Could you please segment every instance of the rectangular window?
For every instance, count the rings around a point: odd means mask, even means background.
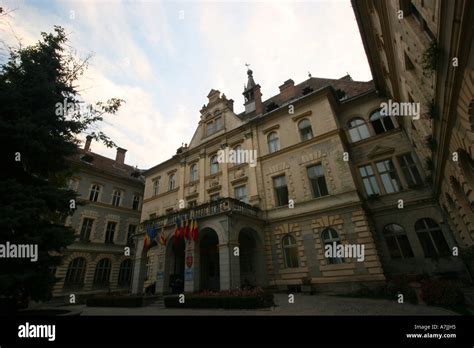
[[[214,131],[216,132],[219,131],[222,127],[222,118],[220,117],[216,117],[214,121],[215,124],[214,129],[215,127]]]
[[[386,193],[392,193],[400,191],[401,187],[396,170],[391,159],[386,160],[375,163]]]
[[[100,191],[100,186],[96,184],[93,184],[91,188],[90,193],[89,200],[93,202],[97,202],[98,200],[99,195]]]
[[[112,201],[112,205],[118,207],[120,206],[121,196],[122,194],[120,190],[114,190],[113,192]]]
[[[313,197],[316,198],[323,196],[328,195],[328,192],[326,183],[323,169],[321,164],[317,164],[307,168],[307,174],[310,181],[312,187]]]
[[[219,212],[219,204],[216,202],[220,199],[219,194],[214,194],[210,196],[211,206],[210,204],[211,212],[211,213],[215,213]]]
[[[114,237],[117,223],[115,222],[108,222],[107,224],[105,240],[105,243],[109,243],[113,244],[114,242]]]
[[[244,184],[243,186],[235,187],[234,190],[234,195],[235,199],[248,203],[248,201],[246,187]]]
[[[133,210],[137,210],[139,209],[140,201],[140,196],[138,195],[134,195],[133,197],[132,208]]]
[[[276,206],[283,206],[288,204],[288,190],[286,182],[286,178],[284,174],[273,178],[273,183],[275,195],[275,202]]]
[[[80,240],[85,242],[90,241],[90,237],[94,221],[94,219],[88,218],[84,218],[82,224],[80,235]]]
[[[128,226],[127,241],[127,245],[133,245],[133,238],[136,232],[137,226],[138,225],[131,224]]]
[[[210,135],[214,133],[214,123],[212,122],[208,122],[207,125],[207,135]]]
[[[359,167],[359,171],[364,185],[365,190],[368,196],[374,195],[376,194],[380,194],[379,186],[378,185],[375,174],[373,170],[372,166],[371,164]]]
[[[422,179],[415,163],[411,154],[406,154],[398,157],[399,163],[402,169],[405,178],[409,187],[414,187],[422,184]]]
[[[156,178],[152,180],[153,184],[153,196],[154,196],[158,195],[159,191],[159,178]]]

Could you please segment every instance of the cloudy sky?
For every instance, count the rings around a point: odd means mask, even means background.
[[[199,120],[199,110],[207,101],[206,96],[213,87],[235,101],[234,108],[237,113],[243,111],[243,87],[246,80],[246,63],[250,63],[256,82],[261,85],[264,100],[278,93],[278,86],[291,77],[297,84],[307,79],[309,71],[313,77],[339,78],[349,73],[354,80],[367,81],[372,79],[351,5],[349,0],[287,1],[180,1],[131,0],[125,1],[101,0],[66,1],[30,0],[8,0],[1,5],[12,11],[7,18],[0,19],[0,36],[9,43],[19,38],[24,46],[37,42],[42,31],[51,32],[56,24],[64,27],[79,57],[93,56],[87,71],[80,81],[81,94],[87,102],[104,101],[111,97],[124,98],[126,102],[117,115],[109,117],[100,127],[120,146],[128,149],[126,163],[143,168],[148,168],[172,156],[183,142],[189,143]],[[94,142],[92,151],[114,158],[116,151]]]

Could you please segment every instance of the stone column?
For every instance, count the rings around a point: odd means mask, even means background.
[[[198,191],[199,193],[198,204],[204,203],[206,199],[205,194],[205,178],[207,170],[206,159],[206,155],[205,150],[202,150],[199,155],[198,169],[199,177],[199,184]]]
[[[231,242],[223,244],[219,244],[220,284],[220,290],[225,290],[239,288],[240,286],[240,263],[239,256],[234,256],[234,247],[238,247],[238,243],[234,242]]]
[[[253,167],[249,164],[248,171],[248,191],[249,203],[252,205],[257,205],[259,202],[258,192],[257,185],[257,173],[258,153],[257,147],[253,143],[252,135],[252,131],[250,130],[244,133],[245,139],[243,148],[250,151],[257,150],[257,156],[256,161],[257,161]]]
[[[177,175],[179,179],[178,183],[179,187],[178,192],[178,205],[180,200],[184,200],[185,198],[185,184],[186,162],[184,159],[180,161],[180,164]],[[187,204],[187,202],[186,201],[185,204],[185,208]]]
[[[221,183],[222,187],[220,196],[223,197],[229,197],[229,180],[228,167],[229,165],[226,160],[224,163],[219,163],[220,169],[222,172],[222,179]],[[229,149],[227,145],[228,144],[221,144],[221,150],[224,151],[228,151]]]
[[[132,291],[131,289],[132,294],[139,294],[143,293],[144,280],[146,269],[146,265],[147,255],[143,252],[144,240],[145,235],[143,234],[137,236],[135,241],[136,249],[134,255],[133,269],[132,278]]]
[[[166,291],[168,286],[167,282],[165,278],[165,265],[167,260],[166,259],[166,246],[160,245],[159,250],[157,254],[157,265],[156,282],[155,293],[158,294],[162,294]]]
[[[192,241],[186,241],[185,258],[185,285],[184,289],[185,293],[190,293],[194,292],[199,291],[200,285],[200,259],[199,246],[196,242]],[[191,267],[188,267],[188,261],[190,256],[192,259],[192,263]]]

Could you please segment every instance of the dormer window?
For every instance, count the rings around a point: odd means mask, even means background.
[[[303,91],[303,95],[306,95],[314,91],[313,88],[312,88],[308,86],[304,88]]]
[[[268,104],[266,108],[266,111],[269,112],[270,112],[278,108],[279,106],[274,102],[272,102]]]
[[[217,132],[222,129],[222,118],[221,116],[217,116],[212,120],[206,123],[206,135],[208,136],[213,134]]]

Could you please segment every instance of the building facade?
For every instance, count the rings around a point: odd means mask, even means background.
[[[344,291],[377,284],[396,274],[431,274],[447,271],[465,272],[463,264],[449,253],[456,242],[431,191],[427,173],[399,119],[380,114],[380,105],[387,100],[378,94],[373,83],[353,81],[349,75],[339,79],[311,78],[297,85],[290,79],[281,84],[279,94],[264,101],[250,69],[244,95],[245,112],[234,114],[232,100],[214,89],[209,92],[207,104],[203,106],[199,123],[190,144],[180,147],[174,157],[145,171],[145,188],[140,231],[137,236],[132,292],[139,293],[147,286],[154,284],[156,293],[172,293],[174,280],[181,279],[184,284],[182,291],[223,290],[252,286],[270,287],[281,290],[293,289],[307,284],[318,290]],[[173,237],[177,218],[183,221],[188,217],[198,218],[198,240]],[[147,229],[154,229],[168,238],[166,245],[159,244],[144,252],[143,245]],[[339,255],[326,253],[336,249],[345,251]]]
[[[116,291],[128,292],[130,288],[132,275],[133,236],[136,232],[140,221],[140,214],[143,198],[144,183],[141,171],[124,163],[126,150],[121,148],[117,148],[117,155],[115,160],[104,157],[90,151],[91,140],[88,136],[84,149],[79,150],[79,155],[72,159],[72,163],[75,169],[75,173],[69,184],[69,188],[75,190],[79,195],[75,212],[72,216],[67,219],[66,224],[72,226],[76,232],[76,241],[68,247],[63,259],[63,264],[55,270],[56,277],[60,279],[56,284],[53,290],[53,296],[84,295],[103,292]]]
[[[474,43],[474,33],[472,25],[474,18],[474,3],[470,1],[418,0],[380,1],[373,0],[363,1],[352,0],[352,3],[376,86],[380,95],[396,102],[420,103],[422,116],[417,120],[406,116],[400,124],[419,157],[431,183],[434,199],[442,209],[443,217],[453,232],[457,245],[462,248],[472,247],[474,243],[474,160]]]

